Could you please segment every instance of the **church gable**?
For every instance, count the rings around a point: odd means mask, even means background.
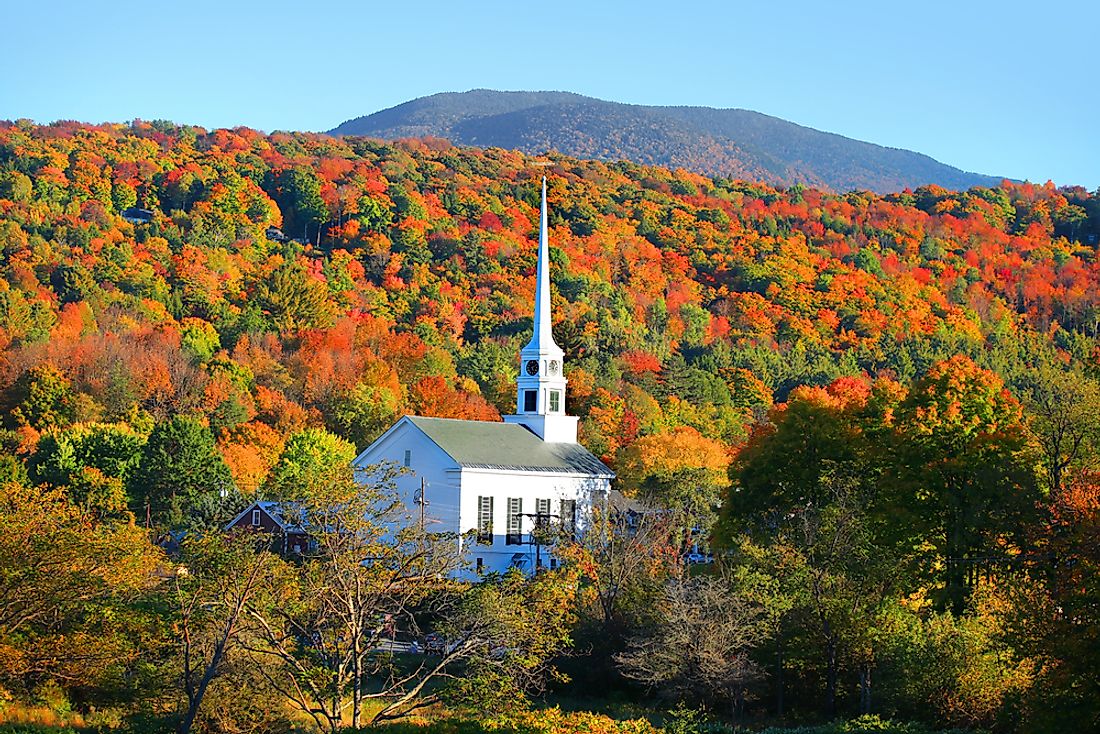
[[[353,462],[353,467],[361,469],[388,461],[403,467],[423,466],[427,464],[440,469],[460,470],[460,465],[413,423],[411,416],[405,416],[399,420],[362,452]]]

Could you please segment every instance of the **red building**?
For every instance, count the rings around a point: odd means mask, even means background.
[[[225,526],[225,531],[244,530],[270,533],[273,537],[273,545],[284,555],[298,555],[310,550],[313,541],[304,526],[304,512],[293,503],[282,503],[270,501],[255,501]]]

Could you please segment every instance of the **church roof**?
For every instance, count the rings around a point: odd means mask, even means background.
[[[578,474],[611,478],[615,474],[594,455],[579,444],[546,442],[522,425],[499,422],[464,420],[407,416],[408,420],[427,436],[462,467],[502,470]]]

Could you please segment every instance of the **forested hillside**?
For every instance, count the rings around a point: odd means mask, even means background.
[[[339,124],[331,134],[372,136],[390,140],[411,137],[441,136],[457,144],[514,149],[537,154],[553,151],[576,157],[683,168],[707,175],[762,181],[775,185],[806,184],[843,192],[858,189],[886,192],[932,184],[961,189],[976,185],[990,186],[999,182],[994,177],[965,172],[916,152],[886,147],[816,130],[750,110],[634,105],[606,101],[565,92],[509,92],[481,89],[458,93],[435,94]]]
[[[419,700],[505,709],[549,686],[655,694],[725,720],[783,721],[866,713],[1001,731],[1087,730],[1100,721],[1100,684],[1092,668],[1100,626],[1096,615],[1100,377],[1100,194],[1013,182],[960,192],[930,187],[884,195],[783,188],[637,165],[454,147],[438,138],[389,144],[363,138],[196,128],[160,122],[100,125],[0,123],[0,715],[11,700],[160,717],[185,731],[287,731],[290,708],[326,732],[354,722],[404,717]],[[359,497],[339,475],[354,455],[404,413],[495,420],[513,408],[519,347],[530,337],[540,179],[548,176],[555,340],[565,349],[569,412],[581,416],[581,441],[618,471],[622,490],[668,512],[604,545],[581,540],[561,552],[571,562],[530,582],[507,578],[457,591],[439,587],[435,554],[417,556],[431,585],[412,593],[403,555],[361,523],[383,499]],[[357,530],[327,536],[316,566],[222,545],[217,529],[254,497],[302,503]],[[385,614],[416,630],[438,617],[443,635],[479,634],[451,688],[410,688],[387,653],[373,658]],[[305,640],[343,640],[340,623],[310,604],[340,604],[349,579],[377,573],[390,556],[399,569],[375,599],[359,600],[353,665],[315,654]],[[686,573],[680,559],[694,541],[719,556],[708,573]],[[490,730],[566,731],[560,710],[545,719],[487,725]],[[676,717],[668,731],[703,731],[689,708]],[[609,731],[654,731],[642,721]],[[345,541],[371,536],[370,552]]]
[[[1,129],[4,369],[10,439],[27,451],[42,430],[66,421],[121,420],[138,415],[157,420],[194,409],[209,414],[240,482],[254,488],[266,469],[262,456],[239,438],[259,429],[274,445],[293,428],[324,424],[361,448],[403,411],[485,417],[510,408],[519,347],[530,329],[539,176],[548,172],[558,342],[567,350],[572,409],[582,416],[585,440],[607,458],[635,437],[685,424],[726,442],[738,440],[753,408],[764,408],[799,384],[825,384],[837,376],[889,373],[907,382],[939,358],[962,352],[1009,377],[1037,354],[1029,339],[1055,346],[1076,363],[1090,360],[1100,321],[1100,286],[1094,238],[1100,229],[1100,200],[1086,192],[1025,185],[957,192],[928,188],[881,197],[863,192],[837,197],[798,187],[786,191],[653,168],[558,159],[549,170],[516,153],[416,144],[391,146],[365,140],[165,126],[16,125]],[[44,371],[52,371],[62,405],[21,406]],[[137,204],[154,212],[150,224],[130,224],[118,213]],[[264,235],[269,225],[297,241],[279,243]]]

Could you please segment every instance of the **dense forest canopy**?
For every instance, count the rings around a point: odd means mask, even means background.
[[[166,717],[182,731],[286,731],[288,705],[323,729],[405,717],[424,701],[507,704],[572,675],[578,688],[646,690],[728,717],[881,713],[930,723],[1042,732],[1100,724],[1100,682],[1095,673],[1100,463],[1100,192],[1023,183],[953,192],[932,186],[883,195],[768,186],[632,164],[461,148],[430,138],[393,143],[309,134],[197,128],[162,122],[103,125],[0,122],[0,561],[0,700],[62,700]],[[530,580],[511,576],[457,589],[438,584],[456,561],[423,532],[394,543],[387,531],[401,514],[383,479],[366,491],[350,479],[349,461],[404,413],[490,420],[513,410],[519,347],[530,337],[540,181],[548,175],[555,340],[565,349],[569,412],[580,416],[581,441],[617,470],[622,491],[663,510],[626,533],[617,515],[560,551],[568,564]],[[323,553],[292,563],[214,532],[254,497],[286,501],[316,516]],[[381,649],[387,615],[421,631],[430,617],[454,645],[439,665],[464,665],[456,685],[437,689],[400,676]],[[718,557],[705,574],[684,572],[684,550],[697,543]],[[560,710],[516,726],[563,728]],[[667,731],[702,731],[686,708]]]
[[[886,196],[857,192],[833,196],[797,186],[787,191],[647,167],[556,159],[548,170],[515,152],[458,149],[433,140],[387,145],[364,139],[194,128],[140,121],[131,125],[7,124],[0,128],[3,374],[10,439],[28,451],[42,430],[69,422],[157,420],[194,410],[207,414],[239,483],[253,487],[266,469],[253,434],[276,446],[290,431],[324,424],[361,448],[404,411],[485,418],[510,409],[518,348],[531,322],[538,176],[549,173],[557,339],[567,351],[571,410],[582,416],[583,440],[608,459],[639,436],[689,425],[707,437],[736,442],[755,409],[764,408],[799,384],[825,384],[841,375],[889,374],[906,383],[939,359],[962,352],[1010,379],[1042,341],[1076,364],[1091,364],[1100,318],[1096,241],[1100,226],[1100,198],[1082,190],[1025,184],[955,193],[930,187]],[[56,372],[56,405],[27,404],[48,365]],[[152,222],[130,224],[119,213],[134,206],[152,211]],[[282,243],[266,236],[273,225],[294,239]]]

